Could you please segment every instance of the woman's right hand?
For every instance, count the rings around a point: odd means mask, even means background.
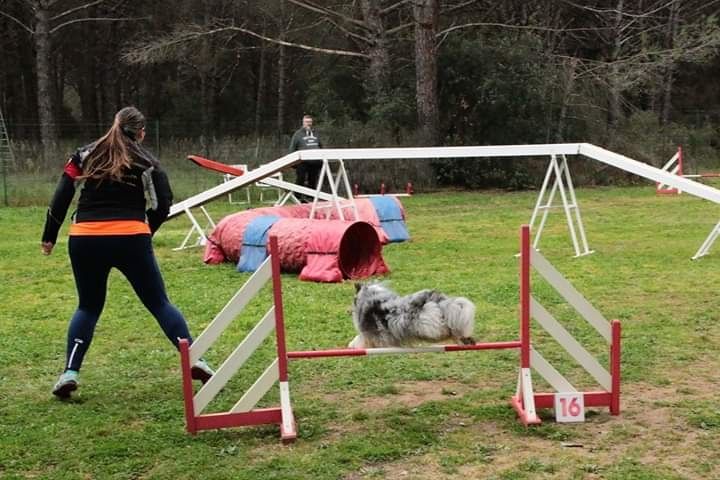
[[[50,242],[42,242],[41,245],[41,249],[42,253],[47,256],[51,254],[54,246],[54,243]]]

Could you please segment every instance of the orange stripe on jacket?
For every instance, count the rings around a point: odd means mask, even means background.
[[[151,233],[149,226],[145,223],[137,220],[111,220],[107,221],[91,221],[87,222],[73,223],[70,228],[69,235],[74,236],[103,236],[124,235],[147,234]]]

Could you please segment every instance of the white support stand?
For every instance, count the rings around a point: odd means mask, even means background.
[[[524,418],[531,420],[532,423],[539,423],[537,420],[537,412],[535,402],[535,396],[533,388],[531,369],[529,368],[521,368],[519,371],[516,389],[516,397],[523,400],[523,406],[527,416]]]
[[[233,193],[231,192],[228,193],[228,202],[231,204],[251,204],[251,195],[250,188],[246,186],[245,191],[246,200],[233,200]],[[241,170],[244,172],[248,171],[248,164],[235,164],[230,166]],[[227,173],[223,175],[223,183],[226,183],[238,177],[235,176]]]
[[[692,260],[698,259],[708,254],[710,249],[720,234],[720,220],[713,228],[708,236],[695,254],[692,258]]]
[[[554,202],[556,192],[559,190],[562,204],[564,210],[576,257],[587,255],[593,253],[589,248],[579,208],[566,157],[563,153],[559,162],[556,154],[552,154],[550,162],[530,220],[530,230],[536,232],[532,248],[539,250],[539,243],[550,209],[555,207]],[[538,228],[534,229],[535,222],[541,210],[542,214]],[[554,177],[554,181],[548,193],[548,187]]]
[[[359,216],[356,204],[355,203],[346,170],[342,159],[331,160],[327,158],[322,158],[322,165],[314,197],[310,214],[310,218],[315,218],[315,214],[317,210],[325,210],[325,218],[330,218],[333,209],[336,211],[340,220],[351,220],[342,212],[346,209],[351,209],[353,216],[352,220],[358,220]],[[325,179],[328,183],[331,197],[328,205],[317,205],[322,196]],[[345,190],[345,198],[341,197],[339,193],[341,185]],[[333,173],[330,162],[337,163],[337,170]]]
[[[273,186],[263,181],[259,181],[254,184],[259,190],[259,199],[260,203],[270,203],[276,206],[282,205],[283,197],[287,197],[287,194],[284,193],[282,189]],[[265,200],[265,192],[268,190],[274,190],[276,198],[271,200]],[[278,172],[267,178],[277,179],[275,180],[283,181],[283,177],[282,172]],[[293,196],[292,192],[288,192]],[[287,202],[289,198],[284,201]]]
[[[205,231],[216,226],[214,222],[204,206],[200,206],[199,208],[208,222],[205,228],[201,227],[199,222],[191,212],[190,208],[185,208],[184,211],[190,220],[192,225],[180,245],[172,250],[176,251],[206,245],[207,241],[207,237]],[[194,234],[196,237],[192,244],[189,243]]]

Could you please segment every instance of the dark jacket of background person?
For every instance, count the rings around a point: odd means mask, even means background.
[[[323,148],[322,142],[312,129],[302,127],[293,134],[290,145],[289,152],[291,153],[295,151],[300,150]]]

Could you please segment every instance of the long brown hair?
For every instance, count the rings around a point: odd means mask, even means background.
[[[86,179],[90,178],[102,180],[107,179],[122,181],[124,173],[131,168],[132,161],[128,144],[128,140],[136,140],[141,131],[145,126],[145,116],[136,108],[131,106],[122,109],[116,113],[113,124],[107,132],[95,142],[94,148],[85,160],[83,166],[84,174],[79,178]]]

